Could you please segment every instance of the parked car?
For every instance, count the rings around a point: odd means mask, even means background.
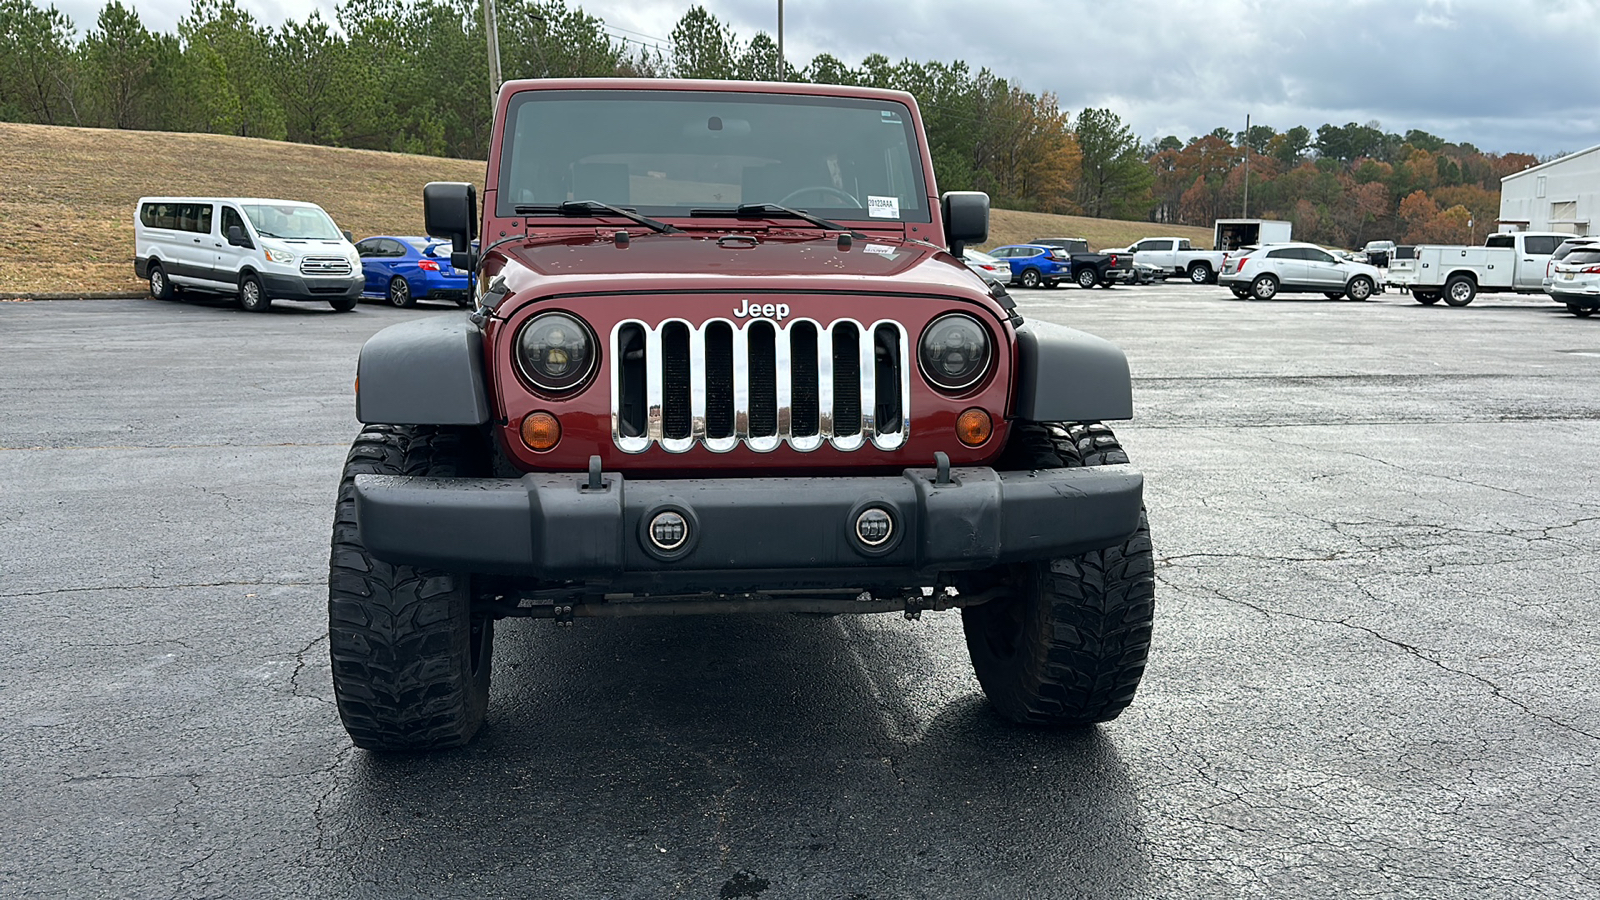
[[[1155,237],[1143,239],[1122,250],[1108,252],[1132,254],[1134,263],[1154,266],[1163,270],[1165,274],[1185,277],[1195,284],[1205,284],[1213,282],[1222,265],[1225,252],[1214,250],[1200,250],[1193,248],[1189,240],[1175,237]]]
[[[986,240],[990,199],[980,192],[940,192],[914,98],[898,91],[822,84],[529,79],[501,84],[486,136],[485,204],[467,182],[432,182],[422,189],[426,233],[449,238],[465,263],[472,234],[486,236],[474,268],[487,276],[473,315],[413,316],[368,338],[356,362],[355,417],[365,426],[347,456],[335,501],[327,599],[332,698],[354,743],[381,753],[458,747],[474,739],[490,702],[495,620],[537,617],[560,625],[633,616],[905,613],[959,608],[975,677],[1000,716],[1036,727],[1085,728],[1114,718],[1131,702],[1144,671],[1154,613],[1154,558],[1144,514],[1144,479],[1103,421],[1133,417],[1128,358],[1109,341],[1016,312],[1012,298],[975,280],[948,251]],[[693,628],[665,637],[662,654],[701,652]],[[828,206],[787,207],[785,193],[827,195]],[[842,173],[849,190],[824,182],[817,169]]]
[[[1011,281],[1011,270],[1006,261],[972,249],[965,249],[963,253],[964,261],[969,269],[989,283],[1005,285]]]
[[[1566,305],[1567,309],[1577,317],[1589,317],[1600,307],[1600,244],[1591,242],[1572,247],[1560,262],[1555,263],[1552,283],[1546,290],[1555,301]]]
[[[1581,247],[1585,247],[1600,243],[1600,237],[1573,237],[1561,243],[1557,248],[1546,265],[1546,273],[1542,282],[1542,287],[1548,294],[1554,279],[1554,266],[1568,256],[1572,251]]]
[[[1064,251],[1072,259],[1072,280],[1081,287],[1088,288],[1098,284],[1109,287],[1113,283],[1126,280],[1133,267],[1133,255],[1120,250],[1091,251],[1086,238],[1040,238],[1027,241],[1030,245],[1050,247]]]
[[[1365,257],[1364,261],[1371,265],[1384,268],[1389,265],[1397,246],[1395,242],[1385,240],[1383,241],[1369,241],[1364,247],[1362,252]]]
[[[453,267],[450,260],[451,246],[450,242],[428,237],[373,236],[356,244],[365,278],[362,298],[383,298],[396,307],[412,307],[419,299],[451,301],[463,307],[470,304],[468,289],[469,273]]]
[[[1452,306],[1465,306],[1481,293],[1499,293],[1513,291],[1520,294],[1536,294],[1544,290],[1544,275],[1546,266],[1558,247],[1572,235],[1549,231],[1503,231],[1488,236],[1481,247],[1433,244],[1417,248],[1417,275],[1411,282],[1411,296],[1426,307],[1442,299]]]
[[[148,281],[152,297],[171,300],[185,291],[236,296],[246,311],[267,312],[273,299],[326,301],[337,311],[349,311],[358,302],[362,284],[355,247],[322,208],[312,203],[272,199],[199,197],[146,197],[139,199],[134,214],[135,273]]]
[[[1166,269],[1135,261],[1130,269],[1125,270],[1119,269],[1113,270],[1111,277],[1115,283],[1134,285],[1150,284],[1156,281],[1164,281],[1171,275]]]
[[[1331,299],[1346,297],[1353,300],[1365,300],[1382,289],[1381,275],[1376,267],[1363,263],[1340,260],[1319,246],[1306,243],[1285,243],[1268,245],[1249,253],[1238,251],[1230,255],[1219,277],[1219,283],[1231,290],[1236,297],[1269,300],[1282,293],[1323,293]]]
[[[1073,261],[1065,251],[1052,247],[1028,244],[1005,245],[987,252],[990,256],[1009,265],[1012,283],[1025,288],[1054,287],[1062,280],[1070,280],[1073,275]]]

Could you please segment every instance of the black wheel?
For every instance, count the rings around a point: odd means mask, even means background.
[[[331,307],[338,312],[346,312],[354,309],[360,299],[359,295],[346,297],[334,298],[328,301]]]
[[[1188,276],[1191,282],[1195,284],[1205,284],[1209,283],[1213,280],[1214,276],[1210,266],[1202,262],[1196,262],[1188,270]]]
[[[1230,286],[1231,293],[1238,299],[1248,299],[1250,295],[1249,289],[1237,286]]]
[[[468,296],[462,296],[457,298],[455,302],[459,307],[469,309],[473,308],[473,302]]]
[[[1447,304],[1454,307],[1463,307],[1471,303],[1475,297],[1477,290],[1476,282],[1469,277],[1457,275],[1451,278],[1446,283],[1444,293],[1444,299]]]
[[[1041,276],[1038,270],[1031,268],[1027,268],[1020,275],[1020,286],[1026,288],[1038,288],[1042,281]]]
[[[150,293],[153,298],[161,300],[172,300],[176,297],[175,287],[165,274],[164,269],[153,259],[149,264],[147,273]]]
[[[1415,300],[1419,303],[1425,305],[1434,305],[1441,299],[1441,295],[1437,293],[1423,291],[1413,290],[1412,294]]]
[[[1055,289],[1058,285],[1058,281],[1054,279],[1043,280],[1043,286],[1048,289]]]
[[[255,312],[266,312],[270,307],[270,300],[266,294],[258,277],[251,273],[246,273],[240,277],[239,296],[240,304],[246,311]]]
[[[987,697],[1001,714],[1019,723],[1060,726],[1087,725],[1112,720],[1131,703],[1142,677],[1150,644],[1154,612],[1153,555],[1146,518],[1141,514],[1136,532],[1120,545],[1074,557],[1011,566],[1005,575],[1014,592],[1008,597],[963,610],[964,632],[976,675]],[[1001,464],[1037,469],[1125,463],[1128,458],[1110,429],[1100,423],[1021,423],[1016,428]]]
[[[1345,295],[1341,292],[1324,292],[1326,297],[1331,300],[1337,300],[1342,299]]]
[[[355,745],[381,751],[440,749],[465,745],[478,733],[488,705],[494,619],[473,612],[470,576],[424,568],[390,565],[371,556],[360,541],[355,516],[355,477],[362,474],[462,477],[485,475],[488,465],[478,434],[470,430],[436,426],[368,426],[357,438],[348,455],[338,495],[329,573],[329,636],[334,692],[340,716]]]
[[[1276,277],[1270,274],[1259,275],[1250,285],[1250,295],[1259,300],[1271,300],[1277,295],[1279,285]]]
[[[1097,272],[1091,267],[1086,266],[1078,271],[1074,277],[1075,281],[1080,288],[1087,289],[1092,288],[1099,280]]]
[[[1577,303],[1568,303],[1566,305],[1569,312],[1576,317],[1584,318],[1589,317],[1594,314],[1596,308],[1592,306],[1588,306]]]
[[[1352,301],[1364,301],[1370,298],[1375,290],[1375,286],[1371,279],[1365,276],[1356,276],[1347,283],[1345,294]]]
[[[389,303],[398,308],[409,308],[415,305],[416,299],[412,296],[408,282],[404,278],[395,276],[388,285],[387,296]]]

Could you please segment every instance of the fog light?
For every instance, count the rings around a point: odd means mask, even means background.
[[[868,508],[857,517],[855,524],[856,535],[864,545],[874,548],[881,547],[889,541],[893,534],[893,519],[887,511],[880,508]]]
[[[669,552],[679,549],[687,542],[689,535],[688,522],[682,514],[669,510],[657,514],[650,522],[648,530],[649,539],[655,547],[662,551]]]
[[[530,449],[541,452],[550,450],[559,442],[561,435],[561,426],[554,415],[544,412],[536,412],[526,416],[521,425],[521,435],[524,442]]]
[[[967,447],[977,447],[986,442],[992,434],[992,422],[988,412],[979,408],[970,408],[959,415],[956,425],[957,437]]]

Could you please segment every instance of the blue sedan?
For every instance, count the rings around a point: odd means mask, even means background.
[[[469,304],[469,272],[453,268],[450,261],[451,244],[431,237],[407,237],[373,236],[356,243],[366,281],[362,297],[387,299],[395,307],[412,307],[419,299],[452,301],[463,307]]]
[[[986,252],[991,256],[1009,263],[1012,282],[1026,288],[1055,287],[1058,281],[1072,279],[1072,264],[1070,256],[1064,252],[1049,246],[1018,244],[1000,247]]]

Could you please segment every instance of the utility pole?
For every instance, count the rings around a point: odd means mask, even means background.
[[[1241,218],[1248,218],[1249,165],[1250,153],[1250,115],[1247,113],[1246,127],[1244,134],[1244,174],[1243,207]]]
[[[497,99],[498,91],[501,84],[501,74],[500,57],[494,7],[494,0],[483,0],[484,17],[487,40],[488,65],[491,90],[491,104]]]
[[[778,0],[778,19],[777,36],[778,58],[778,73],[775,80],[786,81],[785,69],[784,44],[784,0]]]

